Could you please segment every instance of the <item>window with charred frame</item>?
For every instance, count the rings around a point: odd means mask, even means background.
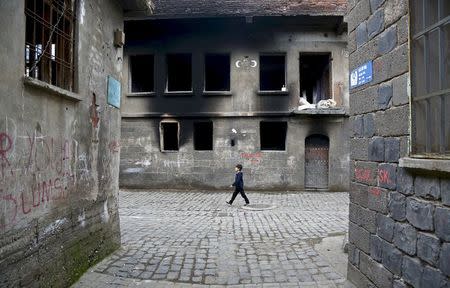
[[[74,36],[76,16],[76,0],[25,0],[26,27],[25,46],[25,75],[48,83],[70,91],[74,91]]]
[[[154,92],[154,55],[134,55],[130,57],[130,65],[131,87],[131,93],[148,92]]]
[[[446,0],[410,0],[411,12],[411,74],[412,124],[412,155],[426,155],[427,157],[450,158],[450,36],[450,2]]]
[[[331,66],[331,53],[300,53],[300,90],[303,97],[305,94],[309,103],[315,104],[322,100],[331,99],[331,79],[330,74]]]
[[[179,149],[179,123],[177,122],[161,122],[160,125],[160,135],[161,151],[178,151]]]
[[[192,91],[192,55],[185,53],[181,53],[177,54],[167,54],[167,92],[180,91]]]
[[[205,84],[204,91],[230,91],[230,54],[205,54]]]
[[[260,140],[261,150],[278,150],[282,151],[286,150],[286,142],[287,126],[287,122],[275,121],[261,121],[260,124]]]
[[[260,91],[281,91],[286,84],[286,68],[285,55],[275,54],[261,54],[260,57]]]
[[[194,122],[194,149],[197,150],[203,151],[208,150],[213,150],[213,122],[209,121],[205,121],[203,122]]]

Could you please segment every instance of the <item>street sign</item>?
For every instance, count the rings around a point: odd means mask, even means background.
[[[373,68],[372,61],[369,61],[364,64],[353,70],[350,75],[350,87],[351,89],[365,84],[371,82],[373,78]]]

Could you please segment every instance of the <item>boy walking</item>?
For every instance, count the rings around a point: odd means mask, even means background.
[[[239,192],[244,199],[246,203],[244,206],[245,206],[249,205],[249,201],[244,191],[244,185],[242,169],[243,168],[241,164],[237,164],[235,167],[235,173],[236,171],[235,179],[234,183],[230,186],[234,186],[235,190],[230,201],[226,201],[227,204],[232,205],[232,204],[236,197]]]

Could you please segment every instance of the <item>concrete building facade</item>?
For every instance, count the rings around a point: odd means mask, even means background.
[[[89,267],[120,246],[119,219],[117,209],[120,127],[120,110],[107,103],[108,77],[122,81],[122,48],[114,46],[115,29],[123,30],[123,9],[147,9],[148,3],[144,1],[126,1],[123,7],[120,1],[98,0],[41,0],[37,1],[0,1],[0,23],[3,28],[0,34],[0,66],[2,70],[0,80],[0,287],[61,287],[70,285]]]
[[[325,1],[314,4],[310,1],[296,5],[278,1],[259,2],[225,1],[216,2],[188,1],[171,5],[165,1],[156,1],[152,17],[141,17],[136,13],[130,14],[125,26],[127,38],[124,66],[124,83],[128,84],[123,98],[120,186],[134,188],[179,188],[224,189],[233,181],[233,167],[238,163],[243,164],[247,189],[264,190],[299,190],[307,188],[340,191],[347,190],[349,186],[349,150],[347,138],[348,86],[347,38],[343,21],[345,2]],[[337,107],[330,109],[311,109],[298,111],[299,97],[304,92],[309,102],[316,103],[321,100],[332,99],[337,102]]]
[[[351,145],[351,177],[348,279],[359,287],[450,287],[450,139],[449,48],[450,6],[448,1],[365,0],[361,1],[349,1],[347,17],[349,34],[350,72],[356,73],[369,62],[374,67],[371,81],[350,90],[350,119],[352,130]]]

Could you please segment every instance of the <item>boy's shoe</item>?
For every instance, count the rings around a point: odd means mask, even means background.
[[[231,205],[233,204],[228,201],[225,202],[229,205]]]

